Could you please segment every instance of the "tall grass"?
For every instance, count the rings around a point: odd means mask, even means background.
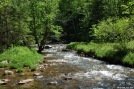
[[[133,46],[134,42],[134,41],[130,41],[132,42],[128,42],[127,44],[121,45],[117,43],[97,43],[89,42],[91,43],[77,42],[76,43],[74,42],[69,44],[69,48],[67,45],[67,48],[74,49],[78,51],[81,51],[87,53],[94,53],[95,56],[101,59],[106,60],[111,62],[115,62],[113,63],[118,62],[124,64],[131,65],[129,66],[134,66],[134,44]],[[71,46],[72,45],[74,46]]]
[[[116,50],[114,48],[114,44],[105,43],[107,44],[102,43],[104,44],[98,44],[94,50],[93,50],[96,56],[100,58],[104,58],[104,57],[108,58],[109,57],[110,58],[114,56],[116,52]]]
[[[3,61],[7,60],[9,63],[10,64],[3,64],[4,66],[2,67],[7,66],[9,66],[11,68],[18,69],[16,70],[22,71],[23,69],[23,67],[28,66],[26,67],[35,68],[35,64],[36,65],[41,61],[43,60],[43,56],[39,54],[34,50],[30,50],[29,48],[25,47],[13,47],[7,50],[3,53],[0,55],[0,63]]]

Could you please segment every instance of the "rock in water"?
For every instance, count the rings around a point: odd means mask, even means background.
[[[20,81],[19,80],[19,84],[24,84],[34,81],[34,79],[28,79]]]
[[[53,82],[49,82],[48,85],[57,85],[59,83],[56,81],[51,81]]]
[[[0,79],[0,83],[1,85],[6,84],[11,80],[7,79]]]
[[[5,70],[5,75],[14,75],[14,72],[13,71]]]
[[[41,79],[45,76],[39,75],[41,76],[35,76],[35,79]]]
[[[72,80],[72,77],[64,77],[64,80]]]
[[[38,73],[34,73],[34,76],[40,76],[42,74]]]
[[[44,47],[46,48],[44,49],[49,49],[53,47],[48,45]]]

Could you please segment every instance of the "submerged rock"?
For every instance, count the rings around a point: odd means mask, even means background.
[[[31,82],[35,81],[33,80],[35,79],[28,79],[20,81],[19,80],[19,84],[25,84]]]
[[[59,83],[56,81],[52,81],[47,84],[49,85],[57,85]]]
[[[45,49],[49,49],[53,47],[48,45],[47,45],[46,44]]]
[[[41,76],[35,76],[35,79],[40,79],[44,77],[45,76],[39,75]]]
[[[1,85],[6,84],[11,80],[7,79],[1,79],[0,82]]]
[[[25,76],[26,74],[25,73],[21,73],[20,76]]]
[[[40,76],[42,74],[38,73],[35,73],[32,75],[36,76]]]
[[[66,76],[65,78],[64,76],[64,80],[72,80],[72,77],[70,77]]]
[[[13,71],[5,70],[5,73],[3,74],[8,75],[14,75],[14,72]]]
[[[6,84],[8,83],[1,80],[0,81],[0,85]]]
[[[63,52],[69,52],[71,50],[69,49],[62,49]]]

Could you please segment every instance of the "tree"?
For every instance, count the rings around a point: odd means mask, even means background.
[[[0,3],[3,5],[0,5],[1,6],[0,11],[0,30],[1,28],[0,33],[0,44],[2,48],[1,47],[1,52],[4,48],[8,48],[12,45],[18,46],[19,45],[28,45],[29,42],[30,44],[30,39],[31,39],[33,38],[29,35],[30,31],[28,28],[27,21],[27,15],[28,17],[27,10],[27,4],[28,6],[27,0],[18,0],[20,1],[16,0],[4,0],[4,2]]]
[[[78,0],[80,1],[74,0],[61,0],[59,6],[60,11],[58,20],[61,26],[63,27],[64,31],[63,30],[64,34],[63,32],[64,36],[63,34],[64,39],[66,39],[68,41],[81,41],[86,39],[82,38],[85,36],[85,38],[87,34],[89,29],[87,29],[87,23],[88,21],[86,20],[89,20],[89,13],[90,13],[87,8],[88,8],[91,1],[89,0],[90,1],[84,0]],[[66,4],[67,3],[69,4]]]
[[[91,13],[90,17],[91,17],[90,22],[91,26],[93,24],[96,24],[104,18],[104,14],[103,13],[104,9],[103,4],[104,6],[103,0],[94,0],[92,3],[91,9]]]
[[[60,33],[61,28],[58,26],[56,26],[54,22],[58,12],[58,6],[59,6],[58,4],[59,0],[44,0],[46,1],[42,0],[31,0],[30,3],[29,7],[30,5],[29,13],[30,19],[29,23],[30,21],[29,28],[31,29],[32,33],[33,37],[34,35],[35,40],[38,45],[38,50],[39,54],[44,48],[44,44],[45,45],[50,34],[51,33],[56,33],[54,34],[59,35]]]
[[[127,18],[124,18],[120,19],[113,19],[115,20],[111,19],[108,19],[101,22],[97,25],[94,25],[93,28],[94,32],[94,36],[95,36],[97,41],[102,42],[115,42],[119,43],[123,45],[132,40],[133,40],[134,36],[134,26],[131,24],[134,22],[129,22],[131,21]]]
[[[134,6],[134,1],[133,0],[129,0],[125,3],[127,4],[122,4],[121,6],[122,10],[122,14],[128,17],[132,16],[133,14],[134,16],[134,8],[133,10]]]

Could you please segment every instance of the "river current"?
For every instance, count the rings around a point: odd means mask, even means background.
[[[45,67],[42,72],[39,68],[37,71],[34,72],[39,72],[44,77],[38,78],[34,78],[35,81],[34,82],[30,84],[18,85],[16,82],[22,78],[31,78],[32,73],[27,76],[22,77],[18,76],[12,78],[7,76],[4,77],[11,79],[9,80],[12,80],[12,84],[6,85],[5,88],[1,88],[4,89],[134,89],[134,68],[125,67],[120,65],[109,64],[103,61],[101,61],[91,57],[82,57],[77,54],[76,53],[75,51],[61,50],[66,48],[66,45],[64,44],[48,44],[53,48],[43,50],[42,54],[44,55],[44,63],[41,63],[41,65],[45,66]]]
[[[87,57],[82,57],[78,56],[75,52],[64,52],[60,50],[63,48],[65,48],[65,45],[59,45],[61,46],[55,45],[51,45],[52,47],[53,48],[43,51],[48,53],[46,57],[54,57],[54,59],[49,61],[50,62],[62,62],[69,66],[71,66],[71,68],[78,71],[75,72],[71,71],[70,73],[68,72],[67,76],[71,77],[74,80],[70,80],[67,84],[67,86],[65,82],[64,88],[67,89],[134,89],[134,68],[124,67],[120,65],[109,64],[103,61],[98,60],[93,58]],[[67,67],[65,71],[69,70],[67,69]],[[59,48],[56,48],[57,47]]]

